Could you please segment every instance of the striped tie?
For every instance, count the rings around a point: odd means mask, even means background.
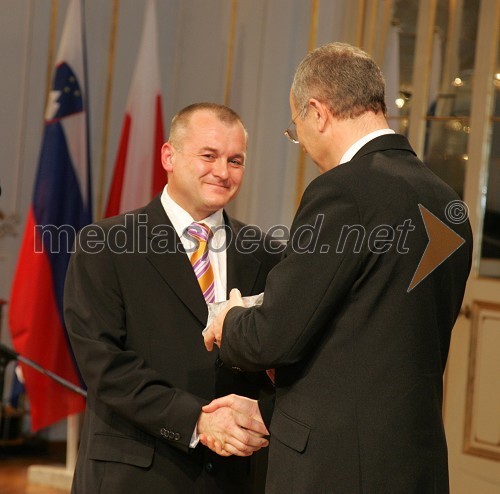
[[[209,254],[208,241],[211,236],[211,231],[209,227],[202,223],[193,222],[186,230],[189,235],[197,240],[198,240],[198,248],[192,255],[190,261],[192,265],[205,299],[207,303],[211,303],[215,301],[215,292],[214,275],[209,258]]]

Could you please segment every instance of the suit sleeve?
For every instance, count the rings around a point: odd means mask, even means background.
[[[107,249],[97,253],[88,253],[78,247],[70,261],[65,284],[64,309],[66,327],[79,368],[89,392],[88,400],[101,400],[115,413],[149,434],[167,441],[174,446],[188,451],[189,443],[202,407],[206,401],[182,390],[173,387],[155,371],[151,369],[138,353],[127,348],[126,311],[113,261],[113,257]],[[76,243],[85,245],[85,240]]]
[[[362,265],[363,253],[358,247],[356,234],[347,235],[348,228],[361,224],[356,202],[348,189],[330,181],[319,181],[307,190],[291,229],[290,240],[282,260],[269,274],[265,289],[263,306],[247,309],[236,307],[228,312],[224,324],[221,351],[222,358],[227,364],[254,371],[294,364],[303,359],[320,340],[325,323],[339,312],[354,283]]]
[[[274,393],[273,395],[269,395],[258,400],[258,404],[262,419],[267,429],[270,430],[272,416],[274,412],[275,400],[276,397]]]

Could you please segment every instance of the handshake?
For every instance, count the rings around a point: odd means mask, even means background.
[[[200,442],[221,456],[235,455],[240,456],[249,456],[260,449],[269,445],[267,437],[269,433],[263,422],[257,401],[252,399],[233,394],[215,400],[203,407],[197,425]]]

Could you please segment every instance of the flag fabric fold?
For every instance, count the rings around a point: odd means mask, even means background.
[[[91,221],[91,188],[88,137],[83,16],[81,0],[70,0],[67,10],[45,115],[43,136],[33,194],[12,287],[9,305],[9,322],[13,344],[17,352],[63,378],[79,386],[82,384],[65,330],[63,316],[63,292],[65,275],[76,232]],[[86,403],[82,397],[29,367],[23,365],[23,374],[31,412],[31,430],[37,431],[71,414],[83,411]]]
[[[105,213],[106,217],[116,215],[139,207],[145,204],[162,189],[166,181],[166,175],[161,166],[161,147],[164,141],[158,43],[155,0],[148,0],[146,7],[141,40],[128,97],[126,111],[122,127],[118,151],[116,156],[112,180]]]

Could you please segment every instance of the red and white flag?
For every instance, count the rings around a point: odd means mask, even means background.
[[[139,207],[150,201],[152,197],[161,191],[166,181],[166,174],[161,165],[161,148],[164,141],[164,134],[160,88],[159,56],[156,17],[156,0],[148,0],[146,8],[140,46],[128,98],[114,170],[112,181],[105,213],[105,217],[113,216]]]

